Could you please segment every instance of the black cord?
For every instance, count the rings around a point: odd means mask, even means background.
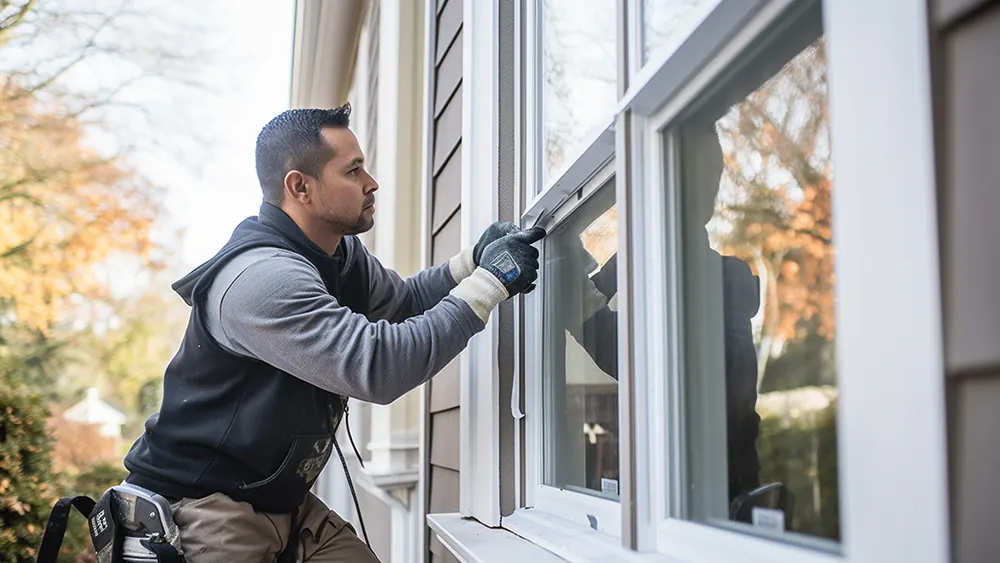
[[[349,421],[349,412],[348,407],[345,403],[344,409],[345,417],[345,424],[347,433],[354,452],[362,468],[364,468],[364,460],[359,452],[352,435],[350,430]]]
[[[357,513],[360,526],[366,543],[370,549],[372,549],[363,519],[358,498],[355,489],[348,467],[347,463],[334,433],[333,436],[333,442],[342,463],[344,471],[353,499]]]

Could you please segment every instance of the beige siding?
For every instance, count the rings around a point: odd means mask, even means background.
[[[429,409],[432,414],[442,411],[459,407],[459,398],[460,372],[458,360],[456,359],[447,365],[432,381],[431,388]]]
[[[1000,87],[1000,3],[980,0],[933,0],[931,5],[934,33],[936,131],[938,154],[942,282],[948,395],[952,541],[955,562],[993,561],[1000,550],[1000,536],[994,531],[1000,519],[1000,493],[995,486],[1000,470],[1000,452],[995,431],[1000,427],[1000,308],[995,281],[1000,275],[1000,223],[994,218],[1000,204]]]
[[[436,467],[447,468],[459,472],[459,454],[458,441],[441,439],[432,441],[430,452],[430,463]],[[432,428],[444,429],[453,428],[457,429],[460,423],[458,407],[440,412],[431,414]]]
[[[434,115],[438,117],[447,103],[455,96],[461,81],[463,60],[462,33],[460,32],[441,62],[438,68],[435,96]]]
[[[435,92],[426,109],[432,114],[431,173],[429,227],[430,266],[443,263],[460,251],[461,241],[460,224],[461,185],[462,83],[462,0],[436,0],[435,67],[429,77]],[[454,512],[459,510],[459,362],[454,361],[428,383],[426,411],[427,421],[427,455],[426,509],[428,513]],[[427,561],[449,563],[457,561],[429,529],[424,529],[428,536]]]
[[[460,190],[462,169],[460,155],[457,150],[448,160],[438,174],[434,184],[440,188],[434,191],[432,205],[432,233],[437,234],[446,221],[452,218],[460,206]]]
[[[440,115],[435,118],[435,139],[433,153],[433,170],[436,177],[438,175],[453,153],[457,152],[460,145],[462,128],[461,86],[458,92],[445,107]],[[436,186],[435,189],[442,187],[450,189],[451,186]]]
[[[462,27],[463,7],[461,0],[452,1],[450,0],[438,0],[439,6],[443,3],[443,7],[438,15],[437,30],[435,41],[435,62],[439,65],[449,49],[449,48],[455,41]]]

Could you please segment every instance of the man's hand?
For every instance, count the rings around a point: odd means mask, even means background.
[[[507,235],[515,233],[521,230],[514,223],[508,222],[501,222],[497,221],[490,225],[482,234],[480,238],[473,248],[473,262],[475,266],[479,266],[481,262],[482,253],[487,246],[493,242]]]
[[[540,226],[525,230],[521,230],[502,236],[485,247],[480,257],[479,267],[487,271],[503,284],[509,296],[533,291],[537,277],[539,250],[530,245],[541,240],[547,233]]]
[[[486,324],[491,311],[500,303],[519,293],[529,292],[535,287],[534,283],[537,277],[539,251],[530,245],[541,240],[546,234],[545,230],[539,227],[526,230],[516,229],[514,232],[502,235],[485,245],[478,257],[478,265],[472,273],[463,279],[449,294],[466,302],[480,319]]]

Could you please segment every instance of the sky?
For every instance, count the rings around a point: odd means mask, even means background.
[[[212,106],[216,112],[216,119],[205,120],[209,130],[202,130],[202,123],[189,123],[214,139],[204,154],[200,167],[195,168],[167,158],[151,159],[146,170],[167,187],[166,201],[170,226],[185,228],[185,234],[176,244],[179,270],[190,269],[210,257],[224,244],[239,221],[258,212],[261,196],[255,170],[254,151],[257,134],[266,122],[288,108],[289,101],[294,15],[294,0],[269,1],[211,0],[221,5],[222,16],[208,26],[224,46],[223,61],[227,63],[227,73],[219,72],[209,79],[210,85],[220,91]]]

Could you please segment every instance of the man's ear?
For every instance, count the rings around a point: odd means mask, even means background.
[[[291,170],[286,175],[284,179],[284,187],[285,197],[290,200],[304,204],[308,203],[311,198],[311,192],[308,187],[307,183],[308,177],[298,170]]]

